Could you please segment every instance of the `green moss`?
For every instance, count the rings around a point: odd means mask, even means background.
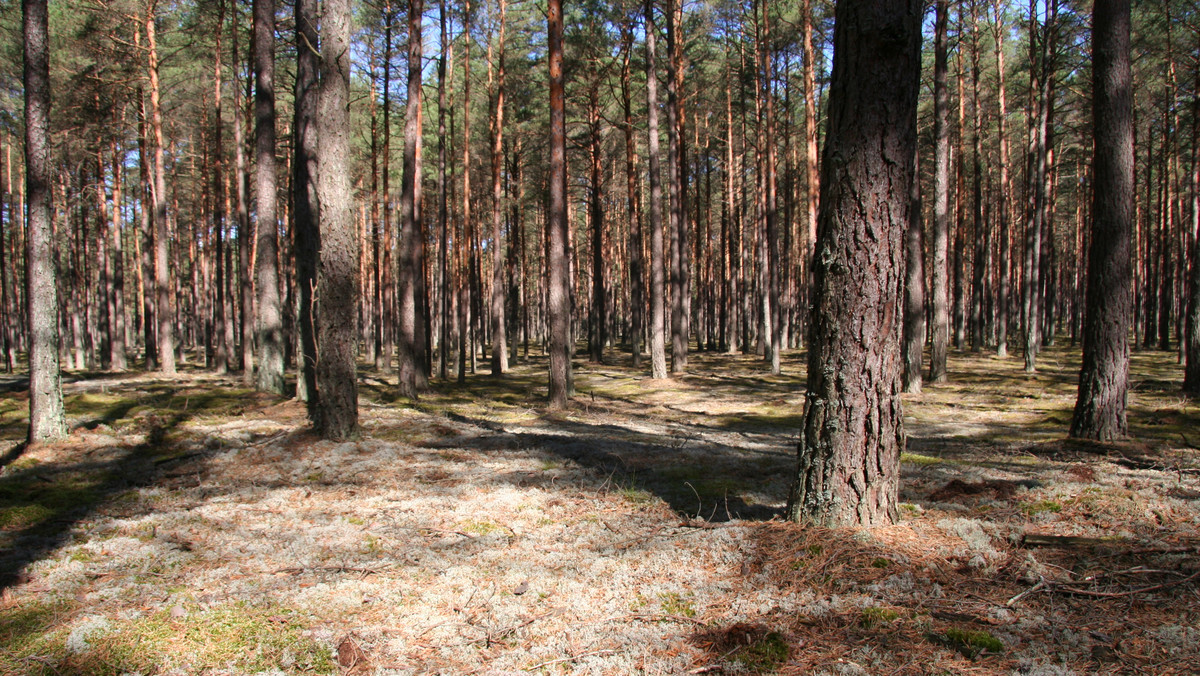
[[[756,674],[771,673],[787,662],[790,655],[790,649],[784,637],[779,632],[771,632],[747,646],[739,648],[729,656],[729,664],[741,667],[737,670]]]
[[[108,675],[169,672],[206,673],[215,670],[250,673],[279,668],[289,673],[333,674],[338,671],[330,651],[305,634],[305,627],[292,611],[275,607],[257,607],[241,603],[200,611],[193,609],[181,618],[172,618],[169,609],[128,622],[107,618],[107,629],[89,634],[82,646],[77,639],[72,649],[67,648],[72,628],[62,621],[70,609],[61,605],[26,605],[0,610],[0,673]]]
[[[676,615],[691,618],[697,614],[691,598],[673,592],[659,595],[660,606],[665,614],[672,615]]]
[[[872,568],[882,569],[886,568],[890,566],[892,562],[888,559],[883,557],[877,557],[870,564]]]
[[[860,616],[859,625],[864,628],[870,628],[894,621],[900,617],[899,612],[891,608],[875,607],[867,607],[862,610]]]
[[[1062,511],[1063,505],[1059,502],[1055,500],[1041,500],[1041,501],[1022,503],[1021,508],[1024,513],[1028,516],[1033,516],[1043,513],[1058,513]]]
[[[931,640],[956,650],[965,656],[972,659],[983,653],[999,653],[1004,651],[1004,644],[987,631],[956,628],[951,628],[940,634],[931,635]]]

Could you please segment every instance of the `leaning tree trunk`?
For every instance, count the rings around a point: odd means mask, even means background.
[[[284,346],[282,312],[278,284],[278,227],[276,211],[275,112],[274,75],[275,0],[254,0],[254,51],[256,78],[255,112],[256,124],[256,182],[257,196],[256,209],[258,218],[256,268],[257,311],[255,317],[257,326],[256,339],[259,353],[256,383],[260,391],[281,395],[284,390]]]
[[[1128,435],[1126,412],[1129,363],[1128,333],[1132,317],[1130,241],[1133,215],[1134,170],[1130,49],[1130,0],[1097,0],[1094,7],[1093,36],[1093,109],[1095,137],[1093,219],[1084,322],[1083,364],[1070,436],[1108,441]]]
[[[357,352],[358,244],[354,225],[350,175],[350,123],[348,111],[350,74],[349,56],[351,12],[349,0],[325,0],[321,21],[320,68],[321,73],[317,123],[319,141],[317,191],[320,208],[320,259],[317,271],[317,345],[316,381],[318,392],[317,430],[324,438],[342,440],[356,436],[358,427],[356,359]]]
[[[911,181],[916,180],[915,155],[921,12],[920,0],[843,0],[837,4],[834,37],[834,61],[829,102],[829,124],[824,153],[813,305],[811,316],[804,427],[798,450],[799,466],[786,511],[790,519],[827,527],[875,525],[892,522],[896,517],[900,454],[905,444],[900,397],[901,296],[903,281],[903,235],[909,219]]]
[[[46,0],[23,0],[24,58],[23,84],[25,93],[27,228],[26,271],[30,377],[28,443],[56,440],[66,435],[59,357],[58,305],[52,231],[50,195],[49,121],[50,105],[48,12]]]

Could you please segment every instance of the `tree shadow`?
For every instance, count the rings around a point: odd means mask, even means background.
[[[149,420],[145,440],[133,446],[115,444],[90,450],[83,460],[68,462],[23,462],[21,456],[25,449],[23,444],[6,454],[0,481],[0,591],[27,581],[27,567],[71,540],[74,527],[102,507],[128,491],[152,485],[163,470],[170,467],[172,463],[192,458],[194,454],[180,456],[170,435],[192,416],[187,412],[178,412],[163,418],[154,416]],[[119,405],[99,420],[115,420],[128,411],[128,406]],[[87,423],[80,423],[75,429],[87,428]]]

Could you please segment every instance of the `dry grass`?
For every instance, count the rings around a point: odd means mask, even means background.
[[[1130,443],[1103,447],[1064,441],[1078,363],[1066,349],[1052,349],[1038,375],[1024,375],[1018,361],[957,354],[950,381],[905,399],[910,443],[903,464],[901,521],[892,527],[859,532],[805,529],[778,521],[791,472],[803,389],[800,355],[789,355],[783,376],[768,377],[754,358],[693,354],[691,374],[677,381],[649,381],[624,364],[578,364],[576,404],[564,414],[544,411],[544,363],[524,363],[503,379],[473,376],[466,385],[440,384],[419,402],[400,401],[376,374],[366,374],[361,441],[333,445],[306,434],[302,406],[246,393],[233,381],[195,373],[167,383],[151,376],[82,377],[67,386],[73,436],[62,444],[9,452],[0,480],[0,672],[7,673],[686,673],[975,673],[980,674],[1193,673],[1200,660],[1200,618],[1196,614],[1200,481],[1192,445],[1198,407],[1176,393],[1181,372],[1164,353],[1136,354]],[[22,423],[20,393],[0,394],[0,437],[15,438]]]

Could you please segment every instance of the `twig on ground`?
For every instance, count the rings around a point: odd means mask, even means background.
[[[607,649],[602,649],[581,653],[571,656],[549,660],[524,668],[524,671],[533,671],[540,668],[554,664],[570,662],[589,656],[604,655],[613,655],[615,651]]]
[[[369,575],[381,573],[378,569],[342,566],[320,566],[316,567],[292,567],[279,569],[275,572],[295,575],[307,572],[328,572],[357,573]]]

